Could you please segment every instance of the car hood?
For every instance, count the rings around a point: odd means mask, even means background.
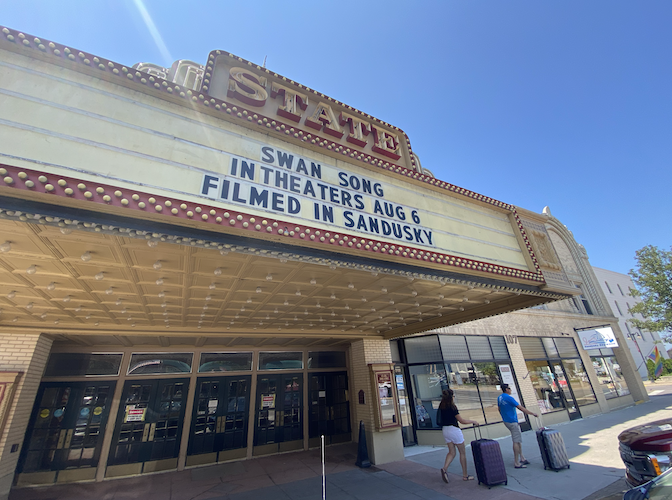
[[[672,451],[672,418],[655,421],[631,428],[622,432],[619,436],[619,441],[634,450],[640,451],[663,452],[667,452]]]

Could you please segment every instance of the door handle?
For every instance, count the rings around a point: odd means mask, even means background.
[[[142,438],[142,442],[146,442],[148,439],[150,424],[148,423],[147,422],[144,426]]]
[[[65,440],[64,448],[69,449],[71,444],[72,437],[74,432],[74,429],[69,429],[67,432]]]
[[[150,442],[154,440],[156,425],[156,423],[152,423],[150,427],[150,430],[148,440]]]
[[[220,416],[221,417],[217,417],[216,432],[216,433],[220,433],[223,432],[223,425],[224,417]]]
[[[64,445],[65,438],[67,433],[67,430],[65,429],[61,429],[58,440],[57,445],[57,449],[62,449]]]

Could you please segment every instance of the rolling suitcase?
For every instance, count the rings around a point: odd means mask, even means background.
[[[479,486],[482,483],[489,487],[500,484],[508,484],[508,480],[500,447],[497,441],[490,439],[483,439],[479,427],[479,439],[472,441],[471,446]]]
[[[541,454],[545,470],[549,469],[557,471],[564,468],[570,468],[569,460],[563,438],[559,431],[542,426],[536,432],[537,439]],[[541,425],[541,420],[538,421]]]

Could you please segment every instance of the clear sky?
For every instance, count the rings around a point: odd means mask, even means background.
[[[570,0],[471,0],[407,1],[389,0],[205,1],[127,0],[0,0],[0,24],[127,65],[145,61],[168,66],[176,59],[189,59],[204,65],[211,50],[222,49],[261,65],[266,57],[266,67],[405,130],[424,167],[431,170],[437,178],[526,209],[541,212],[545,205],[572,231],[577,241],[585,246],[593,265],[625,274],[635,265],[635,251],[649,243],[669,250],[671,245],[672,133],[672,1]]]

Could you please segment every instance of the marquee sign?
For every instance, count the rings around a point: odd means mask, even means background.
[[[212,51],[205,66],[179,60],[170,70],[144,63],[132,68],[5,28],[1,29],[0,46],[54,64],[31,69],[42,76],[29,91],[39,97],[41,107],[51,102],[54,109],[70,109],[66,123],[56,114],[36,113],[37,101],[18,98],[27,74],[21,63],[9,66],[2,85],[8,89],[6,110],[16,110],[18,127],[1,127],[7,138],[5,153],[21,160],[22,166],[0,165],[5,188],[25,190],[102,205],[104,210],[138,211],[141,217],[185,219],[191,225],[214,225],[224,232],[254,232],[262,239],[294,238],[297,244],[319,247],[330,246],[337,252],[378,254],[380,258],[406,262],[410,259],[435,268],[447,268],[539,284],[545,282],[515,207],[437,179],[422,171],[402,130],[250,62],[221,51]],[[74,73],[66,79],[50,75],[56,65],[93,76],[73,100]],[[98,90],[98,80],[106,80],[139,92],[131,99]],[[222,119],[195,121],[188,111],[182,118],[166,102]],[[95,113],[78,109],[87,98],[95,107]],[[112,116],[138,117],[139,122],[114,120]],[[145,109],[138,115],[138,101]]]
[[[239,102],[252,112],[251,121],[261,121],[268,128],[295,138],[304,137],[313,144],[327,140],[331,150],[342,153],[347,157],[363,159],[371,163],[390,162],[413,170],[417,169],[406,135],[399,129],[295,82],[270,71],[220,51],[216,51],[210,54],[201,90],[218,99]]]

